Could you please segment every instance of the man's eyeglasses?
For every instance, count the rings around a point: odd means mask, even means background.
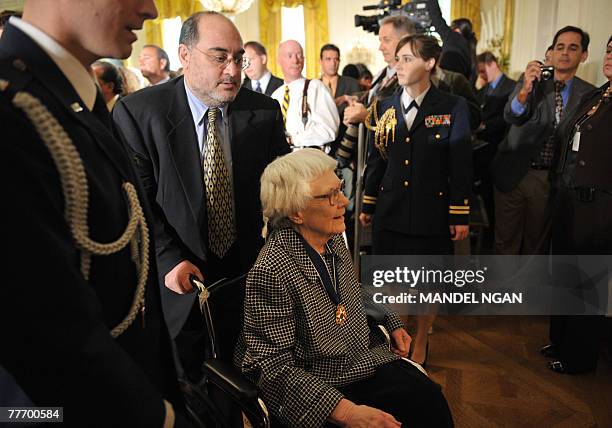
[[[344,192],[345,184],[344,178],[340,183],[340,186],[329,193],[328,194],[320,195],[313,196],[314,199],[322,199],[327,198],[331,206],[336,206],[338,203],[340,198],[340,194]]]
[[[250,59],[245,56],[231,57],[225,53],[210,54],[200,49],[195,46],[192,46],[198,51],[206,56],[215,64],[221,69],[226,68],[231,61],[237,66],[244,70],[250,65]]]

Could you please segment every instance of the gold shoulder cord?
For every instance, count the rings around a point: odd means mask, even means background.
[[[134,321],[140,310],[144,319],[145,288],[149,269],[149,232],[136,190],[130,182],[124,182],[122,186],[126,194],[129,205],[129,219],[125,231],[116,241],[109,243],[98,243],[89,238],[88,217],[88,186],[87,179],[81,158],[69,136],[56,119],[38,99],[25,92],[19,92],[14,97],[13,104],[25,112],[50,152],[59,173],[65,200],[65,216],[77,246],[81,252],[81,272],[88,281],[92,255],[102,256],[117,253],[130,244],[132,259],[136,266],[138,281],[132,304],[127,315],[118,325],[111,330],[111,335],[115,338],[122,334]]]
[[[366,117],[364,121],[365,127],[369,130],[373,131],[375,130],[378,123],[377,106],[377,102],[375,100],[367,110],[367,114]],[[370,124],[372,123],[372,116],[374,119],[375,124],[374,125]]]
[[[375,146],[379,151],[383,159],[387,159],[387,148],[389,141],[389,137],[391,137],[391,141],[395,141],[395,128],[397,124],[395,113],[395,109],[392,107],[385,111],[376,124],[375,131],[375,137],[374,142]]]

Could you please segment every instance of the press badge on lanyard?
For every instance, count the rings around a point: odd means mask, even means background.
[[[578,130],[577,130],[574,135],[572,143],[572,151],[578,152],[579,151],[580,139],[581,132]]]

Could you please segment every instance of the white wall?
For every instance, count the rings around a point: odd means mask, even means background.
[[[240,32],[244,43],[252,40],[259,41],[259,5],[257,0],[255,0],[248,10],[235,17],[234,21]]]
[[[578,26],[589,33],[591,37],[588,60],[578,70],[578,76],[598,86],[604,83],[606,79],[601,72],[606,43],[612,31],[612,0],[515,0],[515,24],[510,68],[511,72],[515,76],[524,70],[525,66],[530,60],[542,58],[547,47],[552,43],[552,39],[556,31],[566,25]]]
[[[365,48],[369,54],[369,60],[364,61],[374,75],[386,65],[381,54],[378,50],[379,43],[377,36],[372,33],[365,32],[361,27],[354,27],[354,15],[372,15],[374,11],[363,11],[361,7],[378,3],[378,0],[328,0],[329,40],[340,48],[341,52],[341,59],[340,72],[346,64],[354,61],[354,55],[351,55],[351,49],[360,47]]]

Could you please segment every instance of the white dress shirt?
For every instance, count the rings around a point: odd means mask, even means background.
[[[259,80],[252,80],[251,83],[252,90],[255,91],[257,87],[258,82],[259,84],[262,92],[261,93],[265,94],[268,85],[272,76],[270,71],[266,71],[263,75]]]
[[[97,92],[94,76],[92,70],[85,67],[67,50],[51,37],[38,28],[31,24],[16,17],[10,17],[9,22],[28,36],[49,56],[58,67],[73,87],[87,109],[91,111],[95,103]]]
[[[320,146],[333,142],[336,138],[339,126],[339,117],[336,105],[329,91],[320,80],[314,79],[310,81],[307,94],[308,118],[306,125],[302,122],[302,102],[305,79],[301,78],[288,84],[290,101],[285,126],[287,132],[290,136],[294,147],[303,147]],[[286,84],[274,90],[272,96],[282,106]]]
[[[414,100],[420,109],[420,107],[428,91],[431,86],[430,86],[415,98],[413,99],[407,92],[405,88],[403,90],[400,98],[402,106],[402,113],[404,116],[408,131],[410,130],[418,112],[418,109],[413,107],[406,111]]]

